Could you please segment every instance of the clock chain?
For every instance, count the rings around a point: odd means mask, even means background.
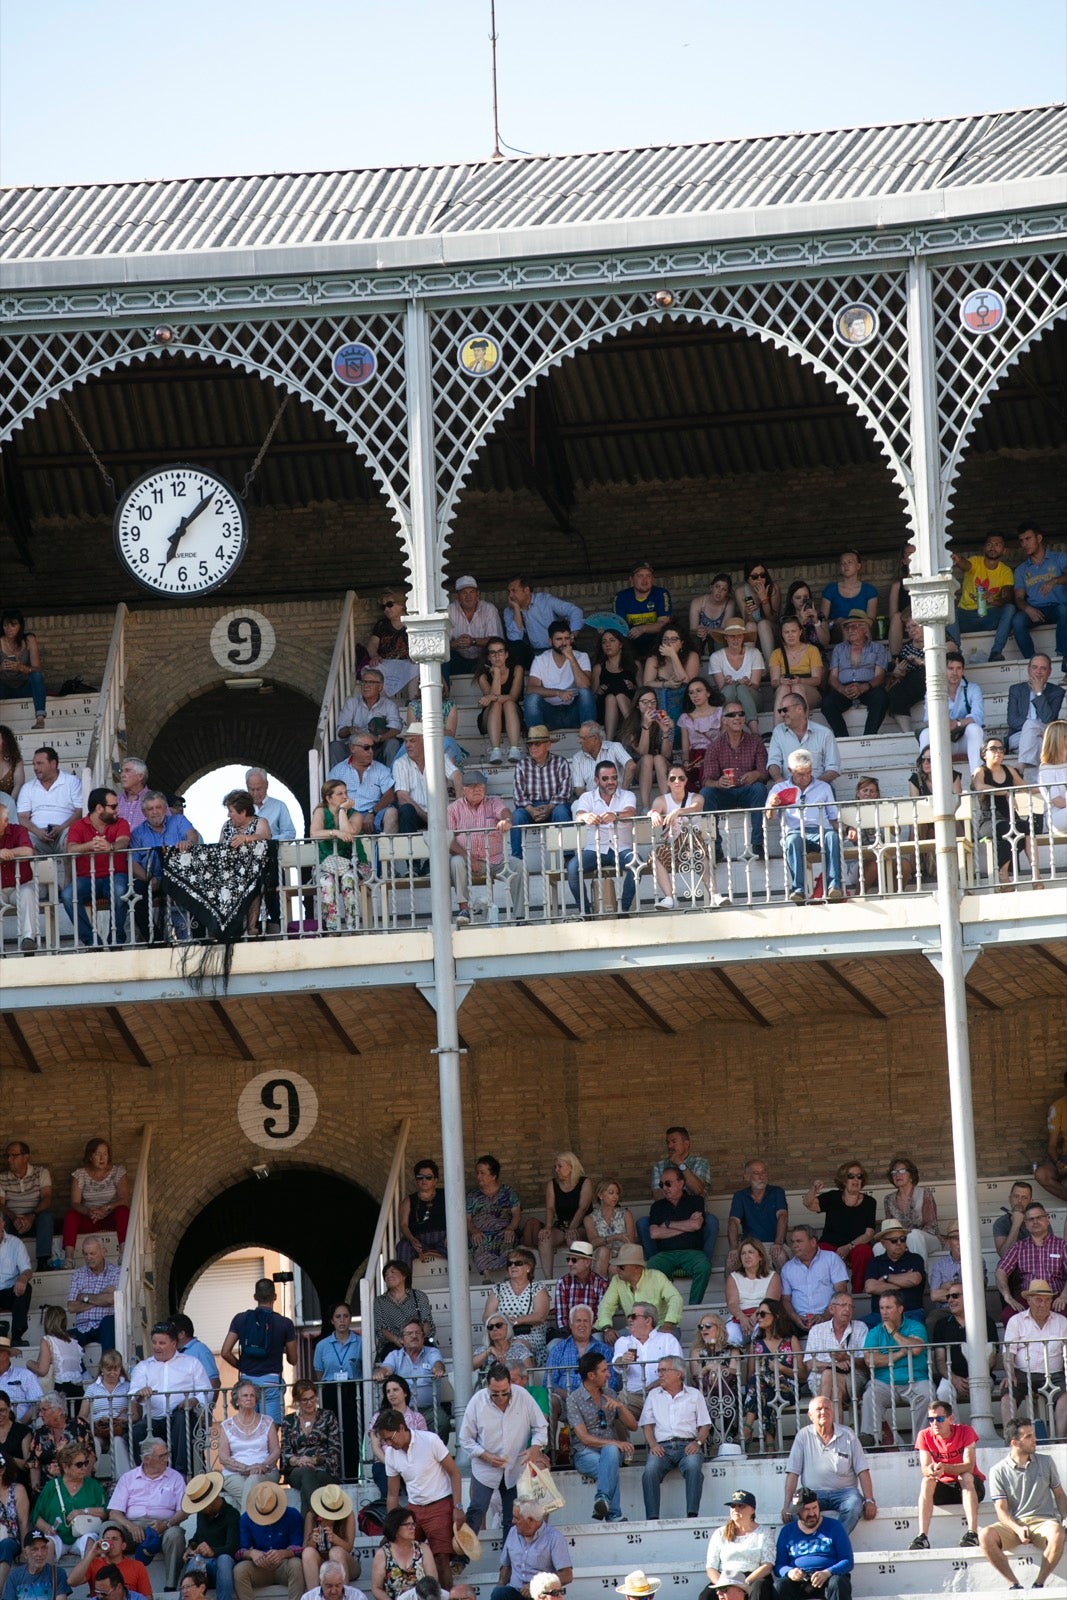
[[[88,438],[78,419],[64,396],[60,396],[61,404],[80,439],[100,473],[117,504],[118,497],[114,480],[108,472],[101,459]]]
[[[283,398],[271,423],[262,445],[252,465],[246,474],[240,493],[241,501],[246,501],[252,483],[269,448],[289,401],[291,396],[287,393]]]

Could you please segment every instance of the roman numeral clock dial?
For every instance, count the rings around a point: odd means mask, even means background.
[[[153,593],[170,597],[200,596],[217,588],[229,579],[244,556],[247,542],[247,525],[244,506],[231,486],[213,472],[191,465],[177,465],[149,471],[127,488],[114,515],[114,539],[119,560],[141,586]]]

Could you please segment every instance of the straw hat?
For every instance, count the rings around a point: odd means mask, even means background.
[[[464,1523],[454,1529],[452,1543],[453,1550],[456,1555],[472,1561],[478,1561],[482,1554],[482,1546],[477,1534],[468,1523]]]
[[[400,732],[399,736],[402,741],[415,736],[424,737],[424,725],[419,721],[414,721]]]
[[[874,1235],[872,1244],[885,1242],[887,1239],[902,1236],[906,1243],[908,1230],[903,1224],[890,1224]]]
[[[526,737],[527,743],[540,740],[552,743],[558,742],[559,734],[549,730],[546,725],[538,724],[529,728]]]
[[[638,1265],[643,1267],[647,1264],[644,1252],[640,1245],[632,1244],[625,1244],[619,1250],[615,1260],[616,1266],[629,1266]]]
[[[352,1502],[348,1494],[336,1484],[327,1484],[314,1491],[310,1497],[311,1508],[317,1515],[328,1521],[343,1521],[351,1514],[353,1507]]]
[[[1021,1291],[1023,1299],[1027,1299],[1036,1294],[1052,1296],[1054,1292],[1049,1281],[1042,1279],[1031,1279],[1026,1289]]]
[[[246,1498],[245,1511],[251,1520],[261,1526],[269,1526],[280,1520],[287,1509],[288,1503],[286,1490],[270,1480],[258,1484]]]
[[[842,626],[846,627],[856,623],[861,623],[869,629],[871,628],[871,621],[865,610],[857,608],[852,608],[842,620]]]
[[[566,1254],[570,1256],[579,1256],[585,1259],[593,1260],[593,1247],[588,1241],[580,1240],[576,1240],[566,1247]]]
[[[750,627],[742,618],[730,618],[721,628],[712,628],[712,638],[723,644],[730,638],[738,636],[756,636],[756,630],[754,624]]]
[[[632,1597],[636,1600],[641,1600],[656,1593],[661,1585],[660,1580],[646,1576],[643,1570],[639,1569],[627,1575],[622,1586],[616,1586],[616,1592],[624,1596]]]
[[[195,1514],[203,1510],[217,1499],[223,1488],[223,1475],[216,1470],[193,1477],[189,1482],[181,1503],[182,1510],[189,1514]],[[116,1523],[108,1526],[118,1526]]]

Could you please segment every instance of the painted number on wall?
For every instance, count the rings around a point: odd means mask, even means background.
[[[312,1133],[317,1121],[318,1111],[317,1094],[309,1081],[295,1072],[263,1072],[247,1083],[241,1093],[238,1106],[238,1119],[242,1130],[252,1143],[263,1149],[289,1149],[301,1143]]]
[[[211,631],[210,646],[214,659],[226,673],[247,673],[263,669],[272,658],[276,645],[275,631],[269,619],[264,614],[250,608],[243,608],[227,613],[216,621]]]

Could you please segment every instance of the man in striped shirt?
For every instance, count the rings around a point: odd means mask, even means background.
[[[106,1262],[103,1244],[96,1235],[87,1235],[81,1245],[85,1264],[72,1274],[68,1293],[67,1314],[73,1319],[71,1329],[74,1337],[83,1347],[93,1342],[99,1342],[105,1351],[115,1346],[114,1294],[121,1278],[118,1265]]]
[[[527,740],[528,754],[516,765],[514,781],[515,806],[512,818],[511,855],[518,860],[522,857],[522,826],[530,823],[559,822],[568,823],[572,820],[571,801],[572,788],[570,767],[567,761],[551,754],[551,746],[558,736],[551,734],[546,725],[536,724],[528,729]]]
[[[1007,1306],[1017,1313],[1027,1310],[1022,1298],[1012,1291],[1010,1280],[1017,1271],[1023,1285],[1034,1279],[1043,1279],[1050,1284],[1053,1297],[1052,1311],[1063,1312],[1067,1304],[1067,1240],[1056,1238],[1051,1231],[1051,1224],[1047,1211],[1041,1202],[1035,1201],[1026,1207],[1024,1214],[1025,1236],[1021,1234],[1014,1244],[1002,1257],[996,1270],[997,1287]]]
[[[505,863],[503,836],[511,827],[512,815],[501,798],[486,794],[487,779],[484,771],[474,770],[464,774],[464,793],[448,807],[447,818],[450,835],[450,875],[458,900],[457,925],[469,925],[469,883],[472,870],[476,880],[485,880],[488,884],[503,875],[507,882],[513,918],[518,916],[522,876]]]

